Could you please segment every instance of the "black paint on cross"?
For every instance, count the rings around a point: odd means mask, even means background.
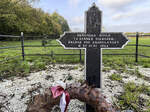
[[[127,44],[128,40],[122,33],[101,33],[101,25],[102,27],[101,17],[102,13],[94,3],[93,5],[86,13],[86,21],[85,26],[86,24],[85,32],[65,32],[58,41],[59,41],[62,46],[64,46],[65,49],[85,49],[85,57],[86,74],[86,79],[89,84],[89,85],[93,85],[100,89],[101,85],[101,50],[104,49],[113,49],[122,48]],[[93,109],[89,106],[87,106],[87,112],[93,112]]]

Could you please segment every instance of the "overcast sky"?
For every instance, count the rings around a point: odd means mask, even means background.
[[[72,31],[84,31],[84,12],[91,6],[94,1],[96,4],[103,13],[102,20],[104,29],[105,27],[105,31],[114,32],[150,32],[150,0],[41,0],[40,2],[35,4],[36,7],[40,7],[41,8],[46,12],[52,13],[55,11],[56,11],[60,14],[67,20],[70,27]]]

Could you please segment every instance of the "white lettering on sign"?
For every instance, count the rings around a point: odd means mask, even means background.
[[[77,34],[77,37],[96,37],[96,34]]]
[[[99,40],[109,40],[113,41],[115,39],[113,38],[96,38],[94,39],[98,41]]]
[[[83,42],[79,41],[68,41],[68,44],[81,44]]]
[[[84,44],[83,43],[83,47],[87,48],[86,47],[88,46]]]
[[[100,47],[104,48],[108,48],[110,46],[106,45],[100,45]]]
[[[119,41],[93,41],[92,44],[119,44]]]
[[[99,36],[104,37],[110,37],[112,35],[108,34],[99,34]]]
[[[84,40],[87,41],[85,40],[92,41],[93,41],[93,38],[82,37],[78,39],[81,41],[83,40],[84,42]]]
[[[90,44],[90,41],[84,41],[84,44]]]

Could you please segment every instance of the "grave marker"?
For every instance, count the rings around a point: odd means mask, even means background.
[[[86,32],[65,32],[58,41],[59,41],[62,46],[66,49],[85,49],[85,57],[86,79],[89,84],[90,85],[94,85],[98,88],[102,87],[101,86],[101,62],[102,64],[101,58],[102,52],[101,54],[102,49],[117,49],[122,48],[127,44],[128,40],[122,33],[110,33],[104,32],[106,33],[101,33],[101,25],[102,27],[101,17],[102,13],[94,3],[90,9],[86,12],[86,21],[85,26],[86,24],[85,31]],[[93,109],[89,106],[86,107],[87,112],[93,112]]]

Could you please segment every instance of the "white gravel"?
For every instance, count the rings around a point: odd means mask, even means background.
[[[150,79],[150,68],[145,68],[139,67],[139,72],[143,74],[145,76],[149,77]]]
[[[75,65],[71,64],[57,64],[55,65],[50,65],[47,70],[29,74],[29,75],[30,76],[21,78],[17,77],[12,79],[6,79],[0,82],[0,112],[25,112],[25,111],[27,107],[27,103],[28,101],[32,96],[33,95],[41,93],[44,89],[57,84],[58,81],[62,81],[66,80],[66,83],[72,83],[79,80],[83,80],[85,76],[84,75],[84,68],[82,65],[76,64]],[[105,95],[106,95],[107,99],[107,101],[112,102],[112,98],[116,95],[119,95],[122,91],[123,93],[123,88],[122,83],[120,83],[116,81],[112,81],[107,77],[118,71],[112,70],[109,72],[104,72],[102,73],[103,77],[102,78],[103,82],[102,90]],[[69,112],[82,112],[84,109],[84,104],[81,102],[77,100],[72,100],[69,105]],[[144,80],[136,77],[137,76],[133,76],[126,74],[121,74],[123,77],[123,82],[126,83],[130,81],[132,81],[136,83],[141,84],[145,83],[146,85],[150,85],[150,82]],[[150,76],[150,69],[140,68],[139,71],[144,74],[142,75],[149,76]]]

